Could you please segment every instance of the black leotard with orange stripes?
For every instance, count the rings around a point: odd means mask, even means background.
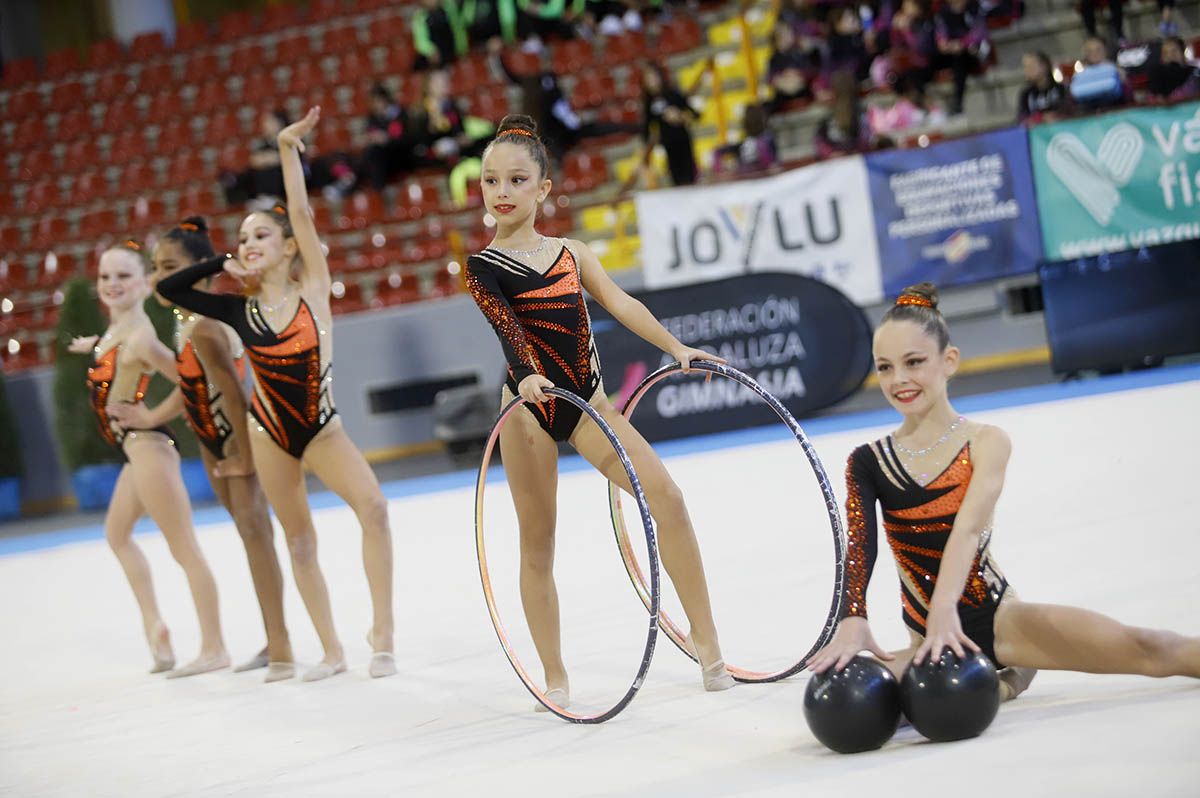
[[[151,373],[142,372],[130,383],[123,374],[118,375],[118,366],[120,347],[119,343],[102,353],[96,346],[93,365],[88,368],[87,379],[91,404],[98,423],[100,434],[105,441],[124,455],[123,444],[128,437],[142,431],[156,432],[165,435],[173,445],[174,439],[169,429],[163,425],[149,430],[125,430],[108,414],[108,406],[112,401],[134,403],[143,401],[151,379]]]
[[[535,373],[545,376],[558,387],[570,390],[589,402],[601,387],[600,367],[585,300],[582,292],[579,265],[574,255],[565,244],[546,272],[541,272],[495,249],[487,248],[468,259],[466,284],[475,301],[496,332],[508,363],[508,387],[516,396],[521,380]],[[544,404],[525,404],[541,426],[557,441],[568,441],[583,413],[569,402],[552,398]]]
[[[924,636],[930,602],[935,587],[943,553],[973,473],[969,443],[964,444],[950,464],[924,487],[913,479],[898,460],[890,437],[858,447],[850,456],[846,471],[848,536],[846,589],[843,598],[843,616],[866,617],[866,592],[877,553],[876,500],[882,509],[884,528],[897,564],[900,579],[903,620],[909,628]],[[994,648],[994,619],[998,606],[1009,586],[990,553],[990,528],[985,529],[957,607],[964,633],[997,664]]]
[[[331,392],[331,366],[323,357],[323,348],[328,347],[328,331],[322,327],[308,303],[301,298],[294,316],[285,328],[277,334],[265,321],[257,299],[223,294],[213,294],[195,289],[194,284],[221,271],[225,258],[218,257],[194,265],[164,278],[158,285],[158,292],[174,304],[230,325],[242,340],[252,368],[254,389],[250,412],[260,429],[265,432],[283,449],[299,459],[309,444],[336,415]]]
[[[234,428],[226,412],[224,397],[210,379],[204,364],[198,354],[190,336],[179,345],[180,329],[177,325],[177,348],[176,361],[180,387],[187,419],[197,439],[216,459],[221,460],[228,456],[230,446],[233,441]],[[239,378],[244,378],[245,362],[243,354],[239,351],[234,354],[234,362]]]

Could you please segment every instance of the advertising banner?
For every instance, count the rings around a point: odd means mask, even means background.
[[[1042,252],[1026,132],[1020,127],[938,144],[927,148],[883,151],[866,156],[885,295],[896,296],[908,285],[928,280],[945,287],[1035,271]]]
[[[1045,254],[1048,260],[1063,260],[1200,238],[1200,103],[1194,102],[1172,106],[1143,108],[1034,127],[1030,131],[1030,146]]]
[[[871,328],[863,312],[842,293],[823,282],[793,274],[762,273],[643,293],[636,297],[684,344],[717,354],[756,380],[798,417],[836,403],[860,387],[871,367]],[[727,378],[679,375],[656,386],[638,405],[632,423],[651,441],[732,430],[772,423],[775,414],[752,392]],[[667,355],[615,322],[601,307],[591,305],[594,333],[609,394],[619,409],[648,374],[671,361]]]
[[[799,273],[826,282],[861,304],[877,303],[883,296],[878,252],[871,219],[871,208],[864,160],[858,156],[827,161],[758,180],[738,181],[717,186],[669,189],[639,193],[636,200],[644,277],[647,288],[665,288],[762,271]]]

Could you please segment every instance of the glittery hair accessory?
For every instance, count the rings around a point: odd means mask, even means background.
[[[270,212],[283,215],[287,215],[287,211],[286,207],[281,204],[277,203],[271,207]]]
[[[195,224],[191,222],[183,222],[179,224],[179,229],[190,232],[195,232],[199,231],[199,227]]]
[[[900,306],[916,306],[934,309],[934,303],[928,298],[923,296],[912,294],[906,294],[896,298],[895,305]]]
[[[130,250],[136,252],[140,252],[142,248],[140,243],[133,239],[127,239],[122,243],[122,247]]]
[[[534,138],[534,134],[527,130],[520,128],[511,128],[502,132],[501,135],[515,134]]]

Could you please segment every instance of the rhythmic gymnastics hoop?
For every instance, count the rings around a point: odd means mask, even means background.
[[[616,434],[592,406],[577,395],[552,386],[543,392],[569,402],[591,417],[612,445],[630,481],[644,527],[649,558],[650,586],[644,597],[649,616],[645,649],[635,677],[629,688],[616,704],[598,714],[583,714],[572,712],[552,702],[529,675],[513,649],[497,610],[487,563],[483,521],[484,489],[492,452],[499,439],[500,432],[505,422],[526,400],[518,395],[501,412],[487,440],[477,480],[475,525],[478,563],[484,595],[492,622],[505,655],[528,691],[552,713],[567,721],[582,724],[596,724],[611,719],[630,703],[642,685],[651,663],[657,638],[660,591],[658,559],[653,523],[640,481],[624,448]]]
[[[752,378],[733,367],[705,360],[691,362],[690,369],[719,375],[733,380],[753,391],[774,411],[800,444],[815,475],[826,504],[835,550],[835,571],[833,597],[825,624],[816,642],[800,660],[785,669],[772,672],[755,671],[727,664],[727,670],[735,680],[748,683],[767,683],[784,679],[802,670],[811,658],[830,641],[836,629],[846,577],[846,541],[836,498],[820,459],[797,421],[783,405]],[[660,602],[656,591],[653,596],[647,590],[645,577],[630,543],[621,509],[620,493],[610,483],[609,490],[610,512],[614,531],[626,570],[635,589],[647,608]],[[684,370],[679,363],[670,363],[647,376],[629,398],[622,414],[629,420],[635,408],[650,388],[661,381]],[[670,640],[686,655],[694,661],[698,661],[696,654],[687,647],[685,634],[661,607],[658,613],[659,624]],[[657,563],[652,561],[651,568],[657,568]]]

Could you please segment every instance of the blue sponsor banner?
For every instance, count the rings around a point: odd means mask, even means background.
[[[917,149],[895,150],[869,154],[866,159],[885,295],[896,296],[905,286],[929,280],[941,286],[959,285],[1035,271],[1042,249],[1026,133],[1023,128],[1012,128]]]

